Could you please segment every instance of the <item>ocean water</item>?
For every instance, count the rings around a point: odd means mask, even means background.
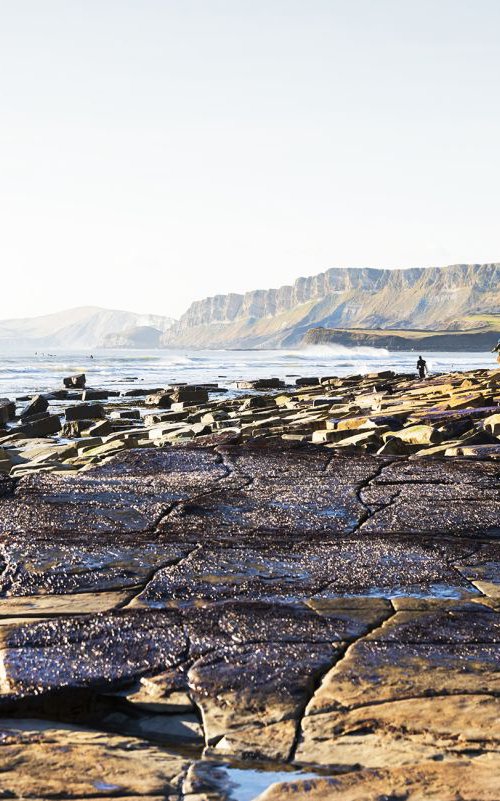
[[[46,391],[62,386],[62,377],[77,372],[86,372],[88,386],[115,389],[138,387],[161,387],[173,382],[202,383],[212,382],[228,388],[237,380],[276,376],[292,384],[297,376],[317,376],[358,374],[390,369],[400,372],[414,372],[419,352],[391,352],[385,349],[365,347],[350,348],[338,345],[323,345],[294,350],[119,350],[103,349],[91,351],[52,350],[44,353],[31,351],[0,351],[0,397],[12,397]],[[495,356],[490,353],[424,353],[430,373],[496,367]]]

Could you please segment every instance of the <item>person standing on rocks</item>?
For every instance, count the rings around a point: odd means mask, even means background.
[[[499,338],[497,343],[494,347],[491,352],[493,353],[497,353],[497,362],[500,363],[500,338]]]
[[[424,379],[428,373],[427,365],[426,361],[421,357],[423,356],[419,356],[419,358],[417,362],[417,369],[419,373],[419,377],[420,379]]]

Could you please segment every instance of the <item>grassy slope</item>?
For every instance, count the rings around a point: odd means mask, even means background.
[[[303,344],[323,344],[334,343],[346,345],[361,345],[388,348],[394,350],[413,350],[417,348],[439,351],[476,351],[481,352],[491,350],[500,336],[500,326],[496,320],[496,327],[491,326],[461,331],[431,331],[353,329],[311,328],[303,338]]]

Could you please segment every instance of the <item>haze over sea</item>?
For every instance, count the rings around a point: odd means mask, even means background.
[[[174,382],[201,383],[215,383],[230,388],[235,380],[275,376],[293,383],[296,376],[349,375],[391,369],[397,372],[414,372],[419,351],[397,352],[368,347],[350,348],[339,345],[328,345],[296,350],[116,350],[105,349],[69,351],[52,349],[46,352],[20,351],[0,351],[0,398],[47,391],[61,385],[62,377],[72,373],[86,372],[88,386],[119,389],[142,384],[151,388],[164,386]],[[495,359],[491,353],[424,352],[430,373],[495,367]]]

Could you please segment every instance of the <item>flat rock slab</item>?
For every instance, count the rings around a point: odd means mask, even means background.
[[[456,598],[479,595],[479,591],[453,567],[452,562],[461,560],[461,554],[470,554],[470,546],[465,547],[452,541],[445,544],[429,540],[417,542],[411,540],[395,541],[386,537],[374,536],[367,545],[365,536],[336,538],[329,543],[293,541],[286,545],[282,542],[232,546],[224,543],[211,547],[203,545],[177,564],[159,569],[133,604],[157,608],[198,601],[220,601],[233,598],[274,599],[285,601],[304,600],[314,596],[324,597],[365,595],[389,598],[404,595]]]
[[[289,757],[295,737],[297,725],[316,678],[332,664],[340,653],[339,649],[325,643],[272,643],[235,647],[210,654],[195,662],[188,675],[189,686],[196,702],[202,711],[207,744],[216,743],[223,736],[226,740],[219,749],[226,753],[245,755],[250,731],[254,734],[252,752],[260,757],[285,760]],[[238,747],[228,747],[230,739],[240,743]],[[280,732],[280,745],[277,749],[276,731]]]
[[[371,510],[371,515],[360,525],[360,531],[370,533],[385,532],[399,534],[418,534],[426,531],[432,534],[449,534],[465,536],[483,535],[488,536],[500,534],[500,502],[499,487],[500,469],[491,462],[437,459],[418,461],[397,460],[383,467],[375,478],[362,491],[361,498]]]
[[[497,601],[500,601],[500,542],[490,542],[492,543],[482,544],[475,554],[455,565],[456,570],[481,591],[485,595]]]
[[[302,721],[302,734],[296,754],[298,762],[322,761],[326,764],[353,765],[358,761],[373,767],[405,763],[441,753],[450,755],[474,747],[489,750],[499,748],[500,732],[495,716],[500,712],[498,694],[500,678],[500,623],[498,614],[485,606],[474,604],[456,604],[420,612],[398,612],[364,638],[353,644],[324,678],[309,703]]]
[[[31,695],[62,688],[102,687],[133,680],[145,674],[158,673],[181,662],[185,656],[187,640],[179,619],[166,613],[123,613],[118,612],[100,615],[62,618],[29,624],[3,626],[0,635],[3,680],[0,687],[5,697]]]
[[[294,757],[301,764],[321,764],[332,767],[356,768],[359,764],[375,768],[416,763],[420,761],[444,759],[462,754],[498,751],[500,744],[500,699],[496,696],[466,694],[418,698],[412,698],[342,711],[335,711],[304,717],[302,725],[302,738]]]
[[[498,696],[500,568],[498,466],[476,460],[383,458],[333,454],[313,447],[252,448],[215,440],[199,446],[134,449],[75,476],[44,474],[0,481],[0,698],[5,713],[32,714],[121,733],[73,735],[82,757],[74,756],[63,723],[52,725],[51,743],[40,729],[0,738],[0,767],[9,775],[7,789],[18,796],[47,798],[65,795],[58,778],[40,773],[44,760],[60,773],[75,797],[178,797],[181,785],[188,789],[186,760],[163,751],[166,768],[159,774],[155,742],[173,739],[193,747],[201,742],[218,759],[269,760],[357,773],[358,782],[341,775],[312,779],[310,798],[343,789],[355,799],[379,788],[377,775],[393,786],[402,775],[413,793],[416,765],[422,765],[422,786],[438,793],[446,783],[446,765],[487,765],[498,746]],[[84,774],[84,762],[108,764],[107,743],[113,745],[109,772]],[[137,742],[144,750],[145,784],[138,786],[141,769],[135,758]],[[490,799],[486,772],[479,775],[482,798]],[[34,779],[15,779],[21,769],[32,772]]]
[[[350,641],[366,634],[389,617],[392,613],[391,605],[378,599],[367,599],[362,604],[340,598],[329,602],[317,603],[312,602],[308,605],[249,601],[235,601],[201,607],[189,607],[183,610],[182,618],[189,635],[191,656],[195,657],[210,652],[215,647],[241,645],[249,645],[253,643],[338,643]]]
[[[405,459],[397,459],[382,468],[378,476],[373,480],[373,484],[436,484],[461,486],[467,484],[479,487],[498,488],[500,470],[498,466],[491,462],[471,461],[456,459],[440,459],[420,461],[409,461]]]
[[[463,604],[419,612],[398,612],[364,638],[354,643],[347,651],[343,659],[326,675],[305,712],[310,715],[330,710],[369,706],[376,703],[430,695],[444,695],[468,692],[496,694],[500,687],[500,633],[498,615],[482,605]]]
[[[397,460],[393,462],[366,456],[326,456],[324,450],[289,450],[225,448],[222,456],[209,448],[185,448],[131,450],[107,463],[74,476],[32,475],[19,479],[12,494],[0,497],[0,533],[37,533],[50,537],[64,531],[83,533],[165,531],[173,538],[195,539],[253,536],[328,538],[360,530],[378,533],[494,533],[498,530],[499,502],[494,493],[498,490],[498,470],[490,463],[445,460],[426,464]]]
[[[0,598],[0,622],[13,617],[37,617],[78,614],[92,614],[111,610],[125,605],[131,596],[132,590],[118,590],[106,592],[91,592],[68,594],[49,594],[13,596],[6,598]]]
[[[247,536],[264,536],[268,533],[288,539],[292,536],[302,537],[306,535],[318,537],[351,532],[360,523],[365,510],[357,495],[358,485],[369,481],[380,469],[380,463],[369,457],[363,457],[349,465],[345,459],[332,458],[319,449],[254,449],[234,448],[222,448],[225,458],[237,474],[248,479],[248,485],[239,488],[223,490],[207,496],[195,504],[182,504],[162,521],[161,528],[175,536],[200,536],[202,532],[219,539]]]
[[[216,483],[228,474],[219,455],[206,450],[168,449],[143,451],[128,451],[118,460],[71,477],[40,474],[24,477],[18,481],[13,495],[0,499],[0,532],[16,533],[33,531],[49,533],[64,530],[86,532],[138,532],[152,528],[172,504],[212,489]]]
[[[60,723],[36,720],[16,720],[0,719],[0,760],[2,793],[5,797],[43,799],[65,798],[92,799],[119,797],[130,799],[131,796],[167,798],[171,795],[177,798],[183,775],[188,765],[187,759],[136,739],[64,725]]]
[[[96,535],[85,538],[80,534],[74,537],[59,533],[51,539],[46,536],[5,536],[0,548],[4,566],[0,579],[1,594],[12,596],[35,595],[45,593],[52,595],[117,590],[138,585],[145,581],[151,573],[163,566],[174,563],[187,556],[192,551],[188,545],[172,543],[162,544],[142,535],[137,537],[123,536]],[[7,599],[0,599],[0,615]]]
[[[367,534],[383,531],[394,534],[420,534],[424,532],[435,535],[448,534],[463,536],[500,536],[500,501],[493,499],[483,499],[478,491],[476,499],[464,500],[454,499],[441,490],[429,494],[408,492],[404,486],[396,497],[389,503],[374,513],[372,517],[361,525],[360,531]]]
[[[329,777],[309,777],[305,779],[295,775],[294,780],[275,782],[254,801],[381,801],[400,798],[406,801],[478,801],[498,801],[498,778],[499,758],[493,754],[487,754],[470,760],[456,758],[440,764],[431,762],[401,767],[353,771],[346,774]]]

